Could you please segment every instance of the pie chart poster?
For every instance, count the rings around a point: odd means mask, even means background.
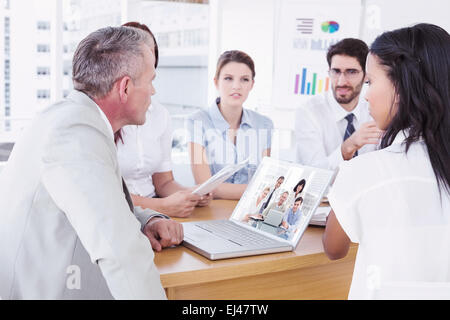
[[[283,0],[277,2],[275,26],[274,78],[273,85],[272,105],[284,109],[294,109],[305,103],[313,96],[331,90],[331,83],[328,77],[328,65],[326,59],[326,53],[330,45],[348,37],[359,38],[361,11],[361,0]]]

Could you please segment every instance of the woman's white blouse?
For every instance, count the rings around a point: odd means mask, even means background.
[[[165,107],[152,100],[152,104],[147,111],[145,124],[140,126],[125,126],[122,130],[123,143],[119,140],[117,144],[120,169],[130,193],[144,197],[154,197],[156,194],[152,179],[153,173],[167,172],[172,170],[171,154],[172,146],[172,130],[170,114]]]
[[[377,289],[391,283],[450,282],[450,195],[441,189],[441,198],[425,145],[423,141],[413,143],[406,154],[403,143],[405,137],[404,133],[399,133],[390,147],[362,155],[341,164],[339,172],[329,195],[330,203],[340,224],[353,243],[359,243],[349,298],[354,299],[372,298]]]

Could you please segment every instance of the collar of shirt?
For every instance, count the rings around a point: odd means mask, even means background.
[[[84,93],[80,91],[76,90],[72,90],[67,97],[68,100],[72,100],[78,103],[85,105],[95,106],[98,110],[100,114],[101,117],[105,123],[109,134],[113,142],[114,140],[114,133],[111,124],[102,110],[91,98]]]
[[[342,121],[349,113],[353,113],[356,121],[359,121],[361,118],[361,104],[363,103],[361,99],[361,93],[359,97],[358,103],[354,109],[350,112],[346,111],[336,100],[334,97],[332,90],[329,90],[327,95],[327,99],[332,110],[336,123]]]
[[[409,135],[409,129],[404,129],[406,130],[400,130],[397,134],[392,143],[393,144],[400,144],[404,143],[407,138]],[[417,142],[422,142],[424,141],[422,136],[420,136]]]
[[[230,127],[228,123],[224,118],[220,111],[218,106],[217,103],[213,103],[209,109],[208,112],[211,119],[213,123],[215,128],[216,128],[222,132],[225,132]],[[242,113],[240,128],[242,128],[245,126],[253,127],[253,125],[248,112],[246,109],[243,109],[243,115]]]

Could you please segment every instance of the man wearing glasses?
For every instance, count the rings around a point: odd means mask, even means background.
[[[329,74],[332,90],[313,97],[304,105],[297,109],[295,123],[296,145],[296,157],[297,162],[307,165],[329,169],[337,169],[340,163],[345,160],[349,160],[359,154],[375,150],[382,132],[376,127],[375,123],[370,115],[367,102],[359,97],[365,80],[365,66],[368,49],[367,45],[359,39],[348,38],[342,40],[329,48],[327,54],[327,59],[329,67]]]

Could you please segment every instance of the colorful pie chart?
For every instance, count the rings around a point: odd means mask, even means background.
[[[333,21],[326,21],[322,23],[321,27],[323,32],[329,33],[333,33],[338,31],[339,29],[339,25],[337,22]]]

